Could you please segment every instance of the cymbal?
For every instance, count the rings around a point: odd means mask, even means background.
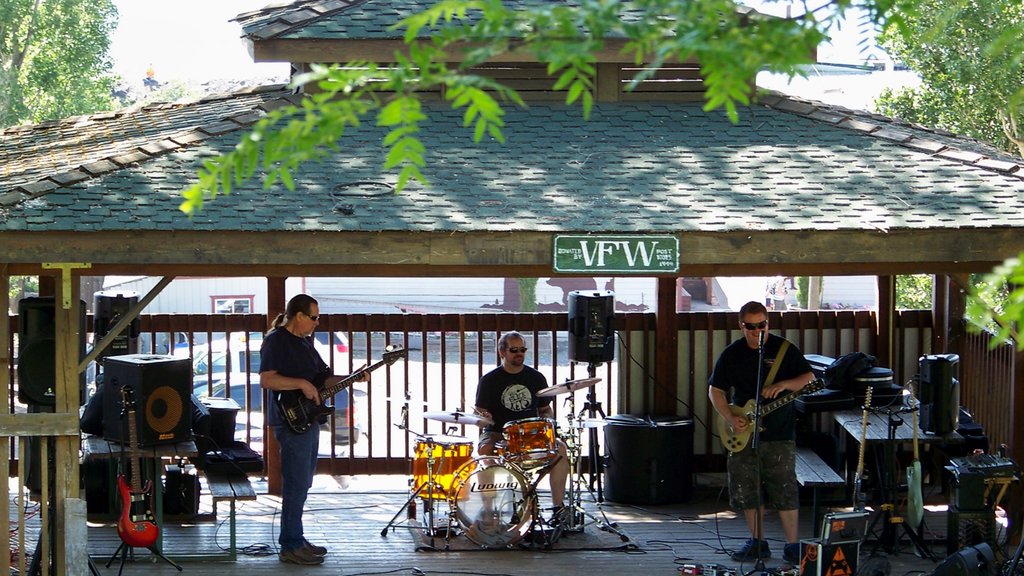
[[[569,381],[563,383],[550,386],[539,391],[534,395],[544,397],[554,396],[559,394],[568,393],[584,388],[591,387],[601,380],[600,378],[589,378]]]
[[[423,418],[444,422],[467,425],[484,426],[493,424],[493,420],[465,412],[457,411],[433,411],[423,413]]]
[[[421,439],[425,442],[445,446],[453,446],[473,442],[468,438],[463,436],[451,435],[426,435]]]

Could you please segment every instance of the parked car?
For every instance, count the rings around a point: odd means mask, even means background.
[[[250,348],[237,344],[231,346],[230,355],[226,341],[212,341],[209,346],[203,346],[197,349],[192,362],[193,370],[193,392],[198,397],[229,397],[237,402],[243,412],[247,411],[262,418],[263,402],[266,394],[260,385],[259,367],[260,363],[260,349],[250,341]],[[348,446],[350,437],[353,443],[357,442],[362,432],[354,415],[354,399],[366,395],[364,390],[348,389],[335,395],[333,401],[335,409],[335,444]],[[248,398],[245,396],[248,382]]]

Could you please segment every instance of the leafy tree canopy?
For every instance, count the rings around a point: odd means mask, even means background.
[[[322,90],[296,106],[279,108],[260,121],[232,152],[207,163],[199,173],[199,182],[185,191],[181,209],[190,215],[207,201],[262,172],[266,188],[280,181],[291,190],[293,171],[302,163],[319,158],[336,147],[346,128],[372,118],[390,131],[383,142],[389,148],[385,168],[398,171],[397,190],[403,189],[411,179],[424,180],[425,151],[417,135],[426,118],[419,94],[441,88],[451,108],[463,111],[465,125],[477,141],[489,137],[502,142],[503,105],[525,105],[514,90],[471,72],[472,68],[498,55],[517,52],[544,64],[557,89],[566,91],[566,103],[579,105],[584,118],[593,106],[596,56],[610,38],[625,40],[623,51],[646,69],[635,76],[640,81],[664,64],[694,58],[701,63],[706,93],[705,109],[723,109],[735,121],[738,116],[737,106],[750,103],[753,79],[760,70],[797,75],[832,28],[853,8],[864,9],[871,23],[883,30],[899,25],[904,15],[912,13],[913,0],[827,0],[788,18],[774,18],[738,9],[734,0],[581,0],[574,2],[538,2],[532,9],[510,10],[499,0],[441,0],[436,5],[399,23],[396,30],[404,35],[406,50],[394,56],[395,64],[386,68],[370,62],[350,62],[342,66],[315,66],[312,72],[295,80],[296,84],[312,83]],[[457,63],[446,56],[458,52]]]
[[[922,86],[883,93],[878,102],[878,112],[980,139],[1013,153],[1024,156],[1024,50],[1024,4],[1019,0],[918,0],[915,12],[901,15],[905,26],[899,33],[892,29],[882,36],[882,43],[893,57],[900,59],[921,76]]]
[[[27,122],[39,122],[110,109],[113,79],[109,74],[111,63],[108,57],[110,37],[118,18],[112,0],[3,0],[0,4],[0,127]]]

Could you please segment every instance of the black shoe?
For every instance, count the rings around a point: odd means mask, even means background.
[[[772,558],[771,557],[768,541],[749,538],[741,549],[732,554],[732,560],[738,562],[747,562],[756,560],[759,558],[763,560]]]
[[[801,547],[799,543],[788,543],[784,546],[783,557],[784,562],[788,563],[794,566],[799,566],[801,559]]]
[[[553,527],[560,526],[567,526],[570,516],[570,511],[568,507],[564,505],[556,506],[551,509],[551,516],[548,521],[548,525]]]

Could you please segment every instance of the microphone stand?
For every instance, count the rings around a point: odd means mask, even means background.
[[[757,555],[754,567],[743,576],[749,576],[753,574],[765,572],[766,566],[761,554],[760,542],[763,538],[763,510],[761,481],[762,473],[759,452],[761,420],[763,374],[765,329],[761,329],[758,338],[758,360],[755,401],[754,419],[750,425],[754,425],[750,449],[754,451],[755,467],[756,504],[754,526],[754,535]]]

